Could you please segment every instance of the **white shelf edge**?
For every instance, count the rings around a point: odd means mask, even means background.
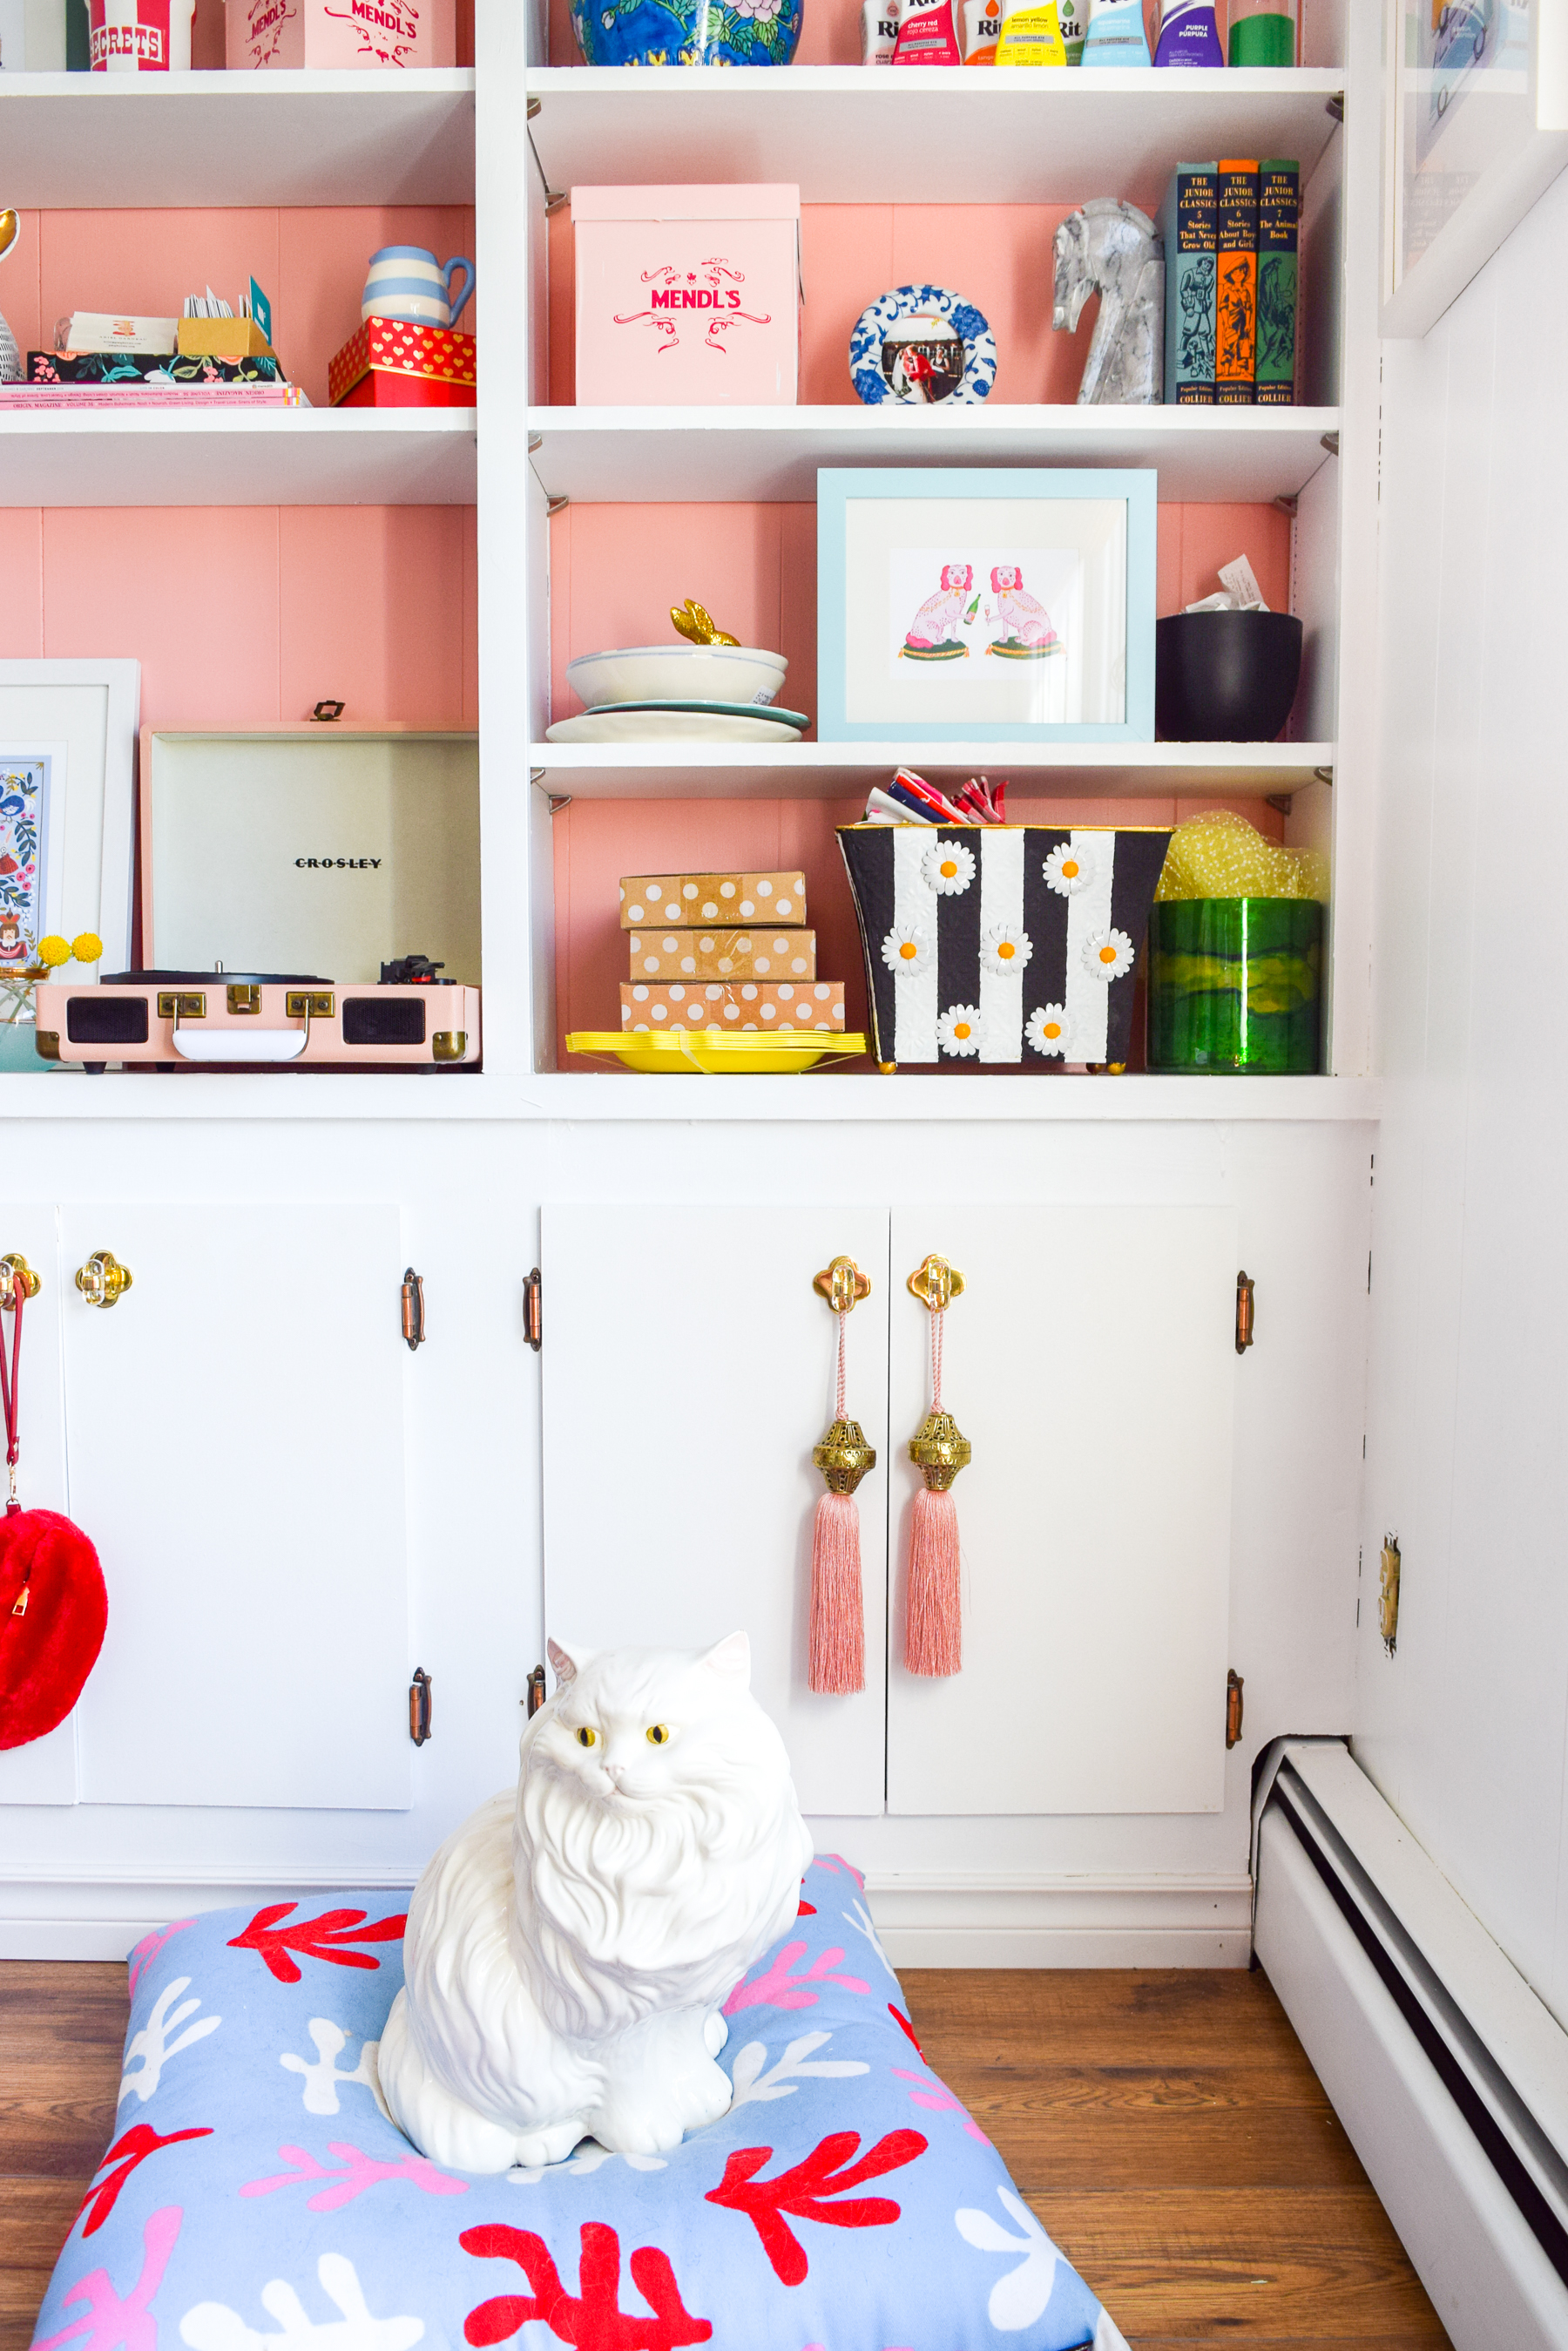
[[[1262,745],[1131,744],[976,744],[804,742],[796,745],[602,746],[535,744],[528,749],[530,778],[537,790],[588,799],[763,798],[820,799],[855,796],[903,763],[938,781],[981,773],[1005,774],[1014,797],[1189,798],[1209,792],[1257,798],[1306,788],[1335,762],[1333,743],[1277,743]]]
[[[1136,439],[1148,433],[1177,437],[1274,435],[1339,429],[1339,407],[1296,405],[1233,408],[1156,404],[1148,406],[992,402],[960,408],[862,407],[855,402],[750,407],[542,405],[526,410],[527,429],[532,433],[580,434],[667,433],[695,430],[738,433],[795,432],[803,434],[885,431],[938,440],[958,429],[982,433],[1012,429],[1112,434]]]
[[[192,70],[161,76],[151,89],[137,76],[70,72],[19,72],[0,76],[0,104],[36,99],[67,99],[85,104],[192,102],[218,97],[237,102],[295,100],[314,96],[347,96],[378,101],[399,93],[418,97],[473,95],[476,77],[472,68],[404,69]]]
[[[1195,99],[1239,105],[1265,97],[1329,98],[1342,95],[1345,78],[1342,68],[1223,68],[1193,86],[1182,76],[1151,68],[1113,68],[1045,76],[1036,68],[988,68],[980,76],[973,68],[929,68],[903,76],[852,65],[774,67],[753,69],[709,66],[637,69],[578,65],[530,66],[524,78],[528,94],[557,98],[677,94],[696,98],[723,92],[748,105],[801,91],[816,96],[866,94],[871,77],[877,94],[902,102],[904,93],[987,95],[1038,104],[1043,100],[1091,107],[1130,97],[1184,105]]]
[[[78,1076],[73,1072],[0,1075],[0,1121],[196,1122],[509,1123],[535,1127],[555,1122],[800,1123],[1106,1123],[1216,1124],[1372,1123],[1381,1115],[1381,1086],[1376,1079],[1343,1077],[1059,1077],[910,1075],[887,1077],[867,1071],[821,1076],[646,1076],[588,1067],[525,1076],[432,1072],[353,1076],[175,1074]]]

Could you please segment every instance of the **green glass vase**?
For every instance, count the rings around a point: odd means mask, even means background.
[[[1318,1070],[1323,908],[1311,899],[1232,898],[1158,903],[1150,910],[1147,958],[1147,1066],[1150,1071],[1286,1073],[1313,1073]]]

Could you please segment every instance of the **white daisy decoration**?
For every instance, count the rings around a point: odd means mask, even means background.
[[[1000,976],[1021,974],[1033,956],[1033,946],[1028,935],[1017,926],[1003,923],[989,926],[982,932],[981,941],[981,959],[983,968]]]
[[[1119,978],[1131,968],[1135,956],[1132,940],[1124,931],[1114,929],[1092,931],[1084,946],[1083,957],[1085,967],[1095,976],[1107,982]]]
[[[941,1015],[936,1027],[940,1052],[958,1058],[972,1058],[978,1054],[982,1040],[982,1028],[978,1008],[960,1004]]]
[[[928,970],[933,959],[934,950],[929,934],[917,923],[895,926],[884,938],[880,951],[886,967],[900,977],[912,977]]]
[[[1093,881],[1095,870],[1093,860],[1084,850],[1067,842],[1061,842],[1047,855],[1043,867],[1044,879],[1053,891],[1064,896],[1076,895]]]
[[[926,849],[922,856],[922,869],[926,881],[940,895],[956,895],[967,891],[973,880],[976,869],[974,852],[964,844],[939,841]]]
[[[1066,1013],[1063,1005],[1052,1003],[1038,1008],[1031,1016],[1024,1031],[1027,1041],[1035,1050],[1046,1057],[1064,1057],[1066,1050]]]

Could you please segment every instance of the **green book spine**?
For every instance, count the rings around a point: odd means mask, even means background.
[[[1258,405],[1293,403],[1296,353],[1300,166],[1293,159],[1269,159],[1260,168],[1257,295],[1256,398]]]
[[[1213,404],[1215,399],[1216,256],[1218,167],[1214,162],[1178,163],[1161,211],[1160,225],[1165,248],[1166,287],[1164,362],[1164,399],[1169,404]]]
[[[1255,160],[1220,160],[1218,170],[1216,405],[1255,403],[1256,293],[1259,165]]]
[[[65,11],[67,47],[67,70],[86,72],[90,69],[90,40],[88,0],[65,0]]]

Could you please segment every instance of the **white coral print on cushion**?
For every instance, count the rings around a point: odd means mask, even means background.
[[[922,856],[922,870],[926,880],[940,895],[958,895],[967,891],[974,877],[976,863],[973,852],[965,844],[940,841],[927,848]]]
[[[1027,1040],[1035,1050],[1045,1056],[1062,1057],[1065,1055],[1067,1022],[1065,1009],[1062,1005],[1052,1003],[1038,1008],[1031,1016],[1024,1031]]]
[[[1014,2236],[985,2210],[962,2207],[955,2212],[955,2224],[966,2241],[979,2251],[994,2253],[1022,2253],[1024,2257],[992,2286],[987,2305],[991,2323],[1001,2333],[1017,2333],[1036,2324],[1049,2302],[1060,2254],[1033,2213],[1010,2189],[999,2187],[996,2194],[1006,2210],[1023,2228],[1023,2236]]]
[[[734,2089],[731,2113],[748,2103],[774,2100],[794,2095],[800,2079],[811,2077],[843,2078],[867,2074],[869,2066],[861,2061],[836,2060],[811,2062],[815,2052],[831,2041],[832,2033],[823,2031],[807,2034],[789,2043],[779,2060],[765,2074],[766,2045],[759,2041],[747,2043],[737,2054],[732,2070]]]
[[[161,1994],[145,2026],[132,2037],[119,2094],[119,2103],[133,2092],[144,2105],[158,2089],[163,2066],[171,2057],[218,2029],[222,2020],[216,2015],[205,2017],[177,2034],[175,2030],[202,2005],[199,1998],[193,1997],[171,2011],[171,2005],[187,1989],[192,1979],[183,1976],[171,1981]]]
[[[350,2036],[331,2020],[312,2017],[308,2022],[307,2033],[317,2053],[314,2062],[292,2052],[280,2054],[279,2064],[286,2070],[304,2076],[303,2105],[306,2112],[318,2116],[336,2116],[340,2112],[337,2087],[358,2085],[369,2089],[381,2113],[389,2118],[374,2066],[379,2041],[364,2041],[353,2070],[339,2070],[335,2061],[346,2047]]]
[[[972,1058],[979,1053],[983,1033],[980,1013],[975,1006],[959,1005],[941,1015],[937,1024],[938,1045],[944,1054],[960,1058]]]
[[[928,969],[932,960],[933,949],[929,933],[919,925],[906,924],[890,930],[882,943],[881,953],[885,965],[899,977],[912,977]]]
[[[1044,862],[1043,873],[1048,886],[1058,894],[1064,896],[1075,895],[1086,887],[1095,876],[1094,862],[1087,852],[1069,842],[1061,842],[1049,852]]]
[[[238,2311],[212,2301],[196,2305],[181,2321],[180,2335],[190,2351],[296,2351],[296,2346],[314,2346],[314,2351],[409,2351],[425,2335],[425,2321],[414,2314],[378,2320],[369,2314],[354,2265],[344,2254],[324,2253],[317,2263],[320,2287],[339,2314],[337,2318],[313,2324],[292,2285],[275,2279],[261,2289],[260,2301],[279,2331],[263,2333],[247,2325]]]
[[[1091,932],[1084,946],[1083,958],[1085,967],[1095,976],[1107,982],[1119,978],[1130,969],[1135,959],[1133,944],[1128,935],[1118,929]]]
[[[1027,934],[1014,925],[1003,923],[988,926],[981,935],[981,960],[983,967],[1000,976],[1020,975],[1033,956],[1033,944]]]

